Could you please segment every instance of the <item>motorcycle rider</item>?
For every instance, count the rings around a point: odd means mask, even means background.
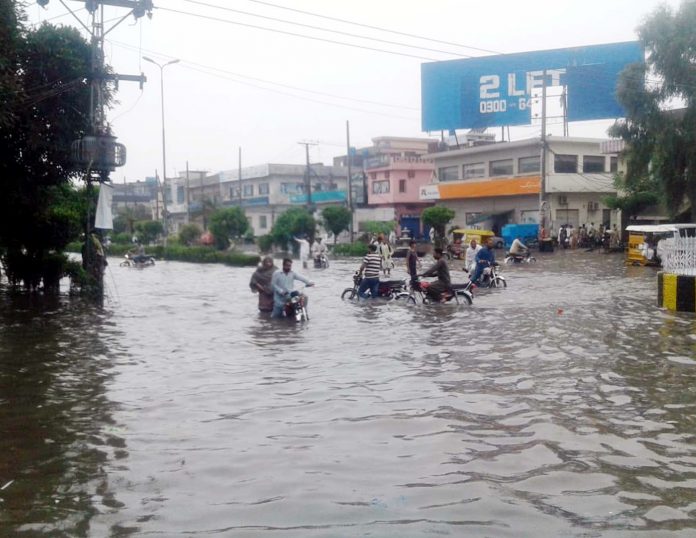
[[[493,240],[488,237],[484,246],[476,255],[476,268],[473,274],[470,278],[471,283],[477,283],[485,268],[495,264],[495,257],[493,249]]]
[[[132,256],[132,260],[136,263],[145,263],[149,257],[145,253],[144,245],[138,240],[137,245],[134,249],[129,250],[129,254]]]
[[[430,268],[419,276],[428,277],[437,276],[437,280],[429,285],[427,289],[427,293],[431,300],[438,302],[443,301],[446,293],[451,287],[451,281],[448,267],[443,255],[443,248],[435,248],[433,252],[433,257],[436,261]]]
[[[286,303],[294,291],[294,281],[298,280],[304,283],[308,287],[314,286],[314,283],[301,275],[297,274],[292,271],[292,259],[284,258],[282,266],[282,270],[274,272],[271,281],[271,286],[273,290],[273,310],[271,316],[273,318],[279,318],[284,316],[284,311]],[[305,298],[305,305],[309,301]]]
[[[467,272],[472,272],[475,268],[475,262],[476,256],[481,249],[481,245],[479,245],[475,239],[471,239],[469,247],[465,250],[465,265],[463,270]]]
[[[525,255],[525,254],[529,252],[529,248],[521,241],[519,237],[516,237],[512,243],[511,248],[510,246],[509,254],[515,257],[521,257]]]
[[[327,246],[322,242],[322,238],[318,235],[311,247],[311,254],[315,264],[315,267],[321,267],[321,262],[322,256],[326,256],[327,250]]]
[[[379,275],[381,268],[382,260],[381,256],[377,253],[377,245],[373,243],[368,246],[369,252],[363,259],[363,261],[357,273],[362,276],[364,270],[364,277],[360,283],[358,291],[358,296],[363,299],[367,298],[366,292],[369,287],[373,299],[377,298],[379,294]]]

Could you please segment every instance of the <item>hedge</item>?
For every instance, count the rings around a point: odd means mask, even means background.
[[[368,251],[368,248],[367,244],[360,242],[354,243],[343,243],[333,246],[331,251],[333,255],[340,256],[349,256],[353,257],[366,255]]]

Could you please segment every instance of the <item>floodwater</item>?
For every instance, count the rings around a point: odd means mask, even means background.
[[[564,252],[539,257],[538,264],[504,268],[508,289],[477,291],[473,306],[344,303],[338,298],[360,261],[333,261],[329,270],[306,270],[317,286],[308,290],[310,322],[269,321],[257,313],[247,282],[253,269],[162,262],[144,270],[120,268],[113,258],[106,279],[109,296],[102,309],[65,298],[54,302],[0,294],[0,536],[325,537],[463,537],[696,537],[696,317],[657,310],[655,270],[623,266],[621,255]]]

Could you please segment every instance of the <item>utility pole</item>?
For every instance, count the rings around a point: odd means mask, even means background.
[[[346,124],[346,132],[347,154],[347,194],[348,208],[351,214],[349,230],[351,243],[353,242],[354,232],[354,227],[352,191],[352,159],[350,143],[350,131],[349,122],[347,119]]]
[[[238,149],[238,181],[239,179],[238,197],[239,207],[242,208],[242,150],[241,145]]]
[[[546,201],[546,191],[547,159],[546,106],[546,79],[547,73],[545,69],[543,73],[542,98],[541,107],[542,105],[541,118],[542,123],[541,128],[541,132],[540,179],[539,207],[540,223],[541,228],[546,229],[547,212],[548,208]]]
[[[308,211],[312,212],[312,202],[311,179],[311,172],[309,152],[309,145],[318,145],[317,143],[305,142],[298,143],[305,146],[306,160],[305,186],[307,193],[307,202],[306,204]]]
[[[189,164],[187,160],[186,162],[186,202],[187,220],[187,224],[191,223],[190,222],[190,207],[189,176]]]

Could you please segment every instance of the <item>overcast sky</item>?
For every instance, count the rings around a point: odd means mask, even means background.
[[[116,182],[140,180],[162,170],[160,96],[160,70],[142,59],[144,55],[163,63],[176,58],[181,62],[164,68],[167,175],[171,177],[185,170],[187,160],[191,170],[215,171],[237,169],[240,145],[243,166],[267,163],[304,163],[304,148],[299,142],[316,142],[310,153],[312,162],[330,163],[334,155],[346,154],[345,122],[350,120],[351,146],[367,146],[375,136],[424,136],[420,126],[420,66],[422,62],[635,40],[637,25],[660,4],[678,7],[679,1],[633,0],[500,0],[496,3],[465,0],[433,0],[407,3],[402,0],[353,0],[349,2],[306,0],[155,0],[154,17],[126,21],[107,36],[106,60],[120,74],[144,74],[149,78],[142,92],[136,83],[121,82],[117,97],[119,104],[107,115],[119,140],[128,147],[128,163],[110,176]],[[58,0],[51,0],[46,10],[32,3],[27,12],[31,23],[53,18],[51,22],[79,26]],[[610,121],[571,123],[570,136],[604,136]],[[513,139],[539,135],[539,126],[512,129]],[[84,21],[88,21],[83,1],[65,0]],[[311,13],[403,33],[399,34],[317,17]],[[106,8],[106,20],[124,15],[123,9]],[[296,34],[357,45],[353,47],[289,34]],[[562,135],[562,125],[550,125],[549,133]],[[384,40],[360,39],[346,33]],[[311,29],[290,22],[326,29]]]

